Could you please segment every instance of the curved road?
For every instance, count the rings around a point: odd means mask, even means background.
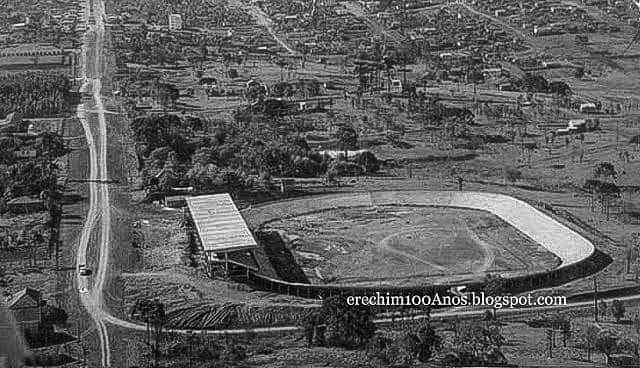
[[[81,90],[85,96],[91,98],[90,106],[84,103],[78,106],[77,115],[83,127],[89,151],[90,178],[89,183],[89,211],[79,241],[76,260],[77,266],[86,265],[88,261],[87,254],[90,246],[98,246],[95,252],[98,259],[95,276],[91,278],[77,276],[76,282],[82,304],[89,314],[95,325],[100,341],[101,367],[111,367],[111,350],[107,323],[138,331],[146,331],[146,326],[120,319],[108,313],[103,298],[104,288],[107,278],[109,255],[111,220],[107,165],[107,133],[105,111],[102,99],[102,71],[104,64],[103,55],[105,34],[103,21],[105,12],[103,0],[87,0],[87,12],[84,17],[88,28],[83,38],[81,61],[83,83]],[[231,334],[286,332],[298,331],[300,327],[294,326],[217,330],[213,331],[199,330],[171,329],[167,331],[181,333],[214,334],[226,335]],[[591,301],[573,303],[568,306],[541,307],[503,310],[501,314],[589,306]],[[432,314],[433,317],[473,316],[483,314],[484,310],[468,310],[466,311],[444,311]],[[377,323],[389,323],[400,319],[385,318],[376,320]],[[621,300],[638,300],[640,296],[617,297]],[[98,241],[94,242],[91,235],[97,235]],[[89,20],[94,19],[94,25]]]

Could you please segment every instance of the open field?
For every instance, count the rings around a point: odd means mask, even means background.
[[[293,217],[269,223],[268,228],[280,231],[289,242],[309,279],[316,283],[359,284],[382,282],[395,285],[418,284],[450,275],[482,275],[489,272],[516,273],[549,269],[559,265],[559,259],[495,216],[482,211],[448,208],[422,207],[364,207],[331,210]]]

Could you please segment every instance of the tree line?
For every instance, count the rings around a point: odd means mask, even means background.
[[[26,117],[35,117],[56,115],[68,110],[71,84],[67,76],[58,73],[31,71],[1,76],[0,77],[0,116],[4,116],[13,112],[20,112]]]

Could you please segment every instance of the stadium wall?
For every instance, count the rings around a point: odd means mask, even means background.
[[[502,194],[493,193],[446,191],[394,191],[392,192],[378,192],[356,193],[309,197],[296,199],[296,206],[291,206],[291,200],[251,208],[244,213],[250,227],[255,229],[272,221],[330,209],[366,206],[432,206],[466,208],[488,211],[513,226],[549,251],[557,255],[561,260],[561,265],[552,270],[517,276],[505,277],[506,289],[512,293],[517,293],[560,285],[596,273],[612,262],[609,256],[597,250],[592,243],[581,235],[525,201]],[[348,295],[363,295],[378,292],[389,292],[395,295],[430,294],[435,292],[444,293],[457,284],[435,284],[411,287],[397,286],[359,286],[293,283],[275,279],[262,275],[258,271],[248,270],[247,276],[249,283],[257,289],[288,294],[308,298],[315,298],[337,294]],[[469,290],[481,290],[483,285],[481,280],[465,284]],[[251,216],[254,211],[260,211],[260,216]],[[540,203],[543,208],[551,208],[548,204]],[[305,211],[295,211],[303,207]]]

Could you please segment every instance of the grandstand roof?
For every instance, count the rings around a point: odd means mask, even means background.
[[[242,216],[228,193],[220,194],[190,197],[186,198],[188,207],[199,235],[204,250],[208,252],[225,252],[253,248],[258,246],[252,234]]]

